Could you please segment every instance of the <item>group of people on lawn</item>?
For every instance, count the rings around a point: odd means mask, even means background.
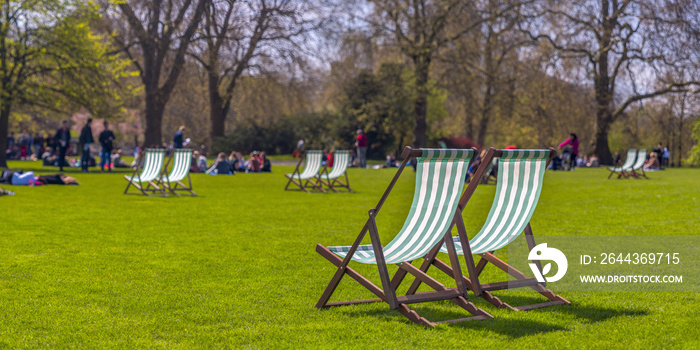
[[[223,152],[219,153],[213,165],[207,168],[207,158],[198,151],[194,151],[190,171],[195,172],[202,172],[211,175],[232,175],[238,172],[252,173],[271,172],[271,163],[264,152],[253,151],[246,160],[240,152],[232,151],[228,156]]]

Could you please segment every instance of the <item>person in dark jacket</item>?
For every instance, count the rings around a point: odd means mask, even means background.
[[[183,148],[184,140],[183,131],[184,133],[185,127],[186,126],[180,126],[178,130],[174,135],[173,141],[175,149],[179,149]]]
[[[113,148],[113,141],[115,137],[114,133],[109,129],[109,123],[105,119],[104,124],[104,130],[100,134],[98,138],[100,143],[102,147],[100,155],[100,168],[103,172],[106,164],[108,168],[108,171],[112,171],[111,159],[111,155]]]
[[[58,164],[61,172],[63,171],[63,167],[65,163],[66,151],[70,144],[71,135],[68,126],[68,121],[64,120],[61,127],[57,131],[54,137],[55,143],[59,153]]]
[[[90,159],[90,146],[94,141],[92,133],[91,125],[92,119],[88,118],[87,122],[83,128],[82,128],[79,140],[82,149],[81,162],[81,167],[83,172],[88,172],[88,168]]]

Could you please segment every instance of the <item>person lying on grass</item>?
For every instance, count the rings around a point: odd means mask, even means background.
[[[5,168],[0,179],[0,183],[5,183],[17,186],[25,186],[56,185],[80,185],[75,178],[61,174],[35,176],[33,172],[13,171]]]

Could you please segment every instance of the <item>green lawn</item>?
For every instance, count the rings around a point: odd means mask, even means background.
[[[311,194],[284,191],[284,174],[294,167],[273,167],[273,174],[241,174],[233,176],[192,175],[197,198],[157,198],[122,194],[126,184],[122,172],[110,174],[84,174],[71,170],[82,186],[13,187],[17,196],[0,198],[0,348],[380,348],[631,348],[700,348],[698,327],[700,298],[696,293],[561,293],[573,304],[519,313],[494,308],[478,298],[469,299],[495,316],[493,320],[443,325],[431,329],[418,326],[382,303],[317,310],[313,307],[335,269],[314,251],[316,244],[350,245],[396,170],[349,170],[355,194]],[[531,222],[536,234],[579,235],[696,235],[700,226],[700,169],[674,169],[649,174],[650,180],[608,180],[604,169],[580,169],[573,173],[547,172],[540,202]],[[401,226],[411,202],[415,173],[407,170],[380,213],[378,224],[383,243],[388,242]],[[480,185],[465,212],[468,233],[473,236],[485,219],[496,187]],[[464,311],[448,301],[415,305],[417,312],[431,320],[465,317]],[[346,276],[331,301],[372,297],[362,287]],[[495,292],[513,306],[536,301],[529,292]],[[52,173],[31,162],[10,162],[11,167]],[[357,269],[379,283],[375,267],[357,265]],[[501,279],[502,275],[487,267],[483,280]],[[433,274],[446,282],[445,276]]]

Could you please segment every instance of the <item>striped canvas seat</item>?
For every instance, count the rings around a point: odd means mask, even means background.
[[[417,163],[416,178],[414,196],[410,211],[400,232],[383,249],[386,264],[394,264],[417,259],[422,257],[442,239],[451,226],[463,188],[465,178],[469,163],[474,154],[474,150],[434,149],[423,149]],[[376,264],[375,255],[371,245],[361,245],[350,259],[365,264]],[[346,256],[350,247],[327,247],[330,251],[342,258]]]
[[[306,162],[305,166],[304,171],[299,174],[284,174],[289,178],[293,178],[297,180],[305,180],[310,179],[316,177],[321,167],[322,157],[322,151],[318,150],[311,150],[306,152]]]
[[[165,153],[165,149],[146,149],[145,152],[143,162],[141,168],[141,173],[138,175],[132,175],[130,178],[125,176],[129,181],[140,182],[149,182],[155,180],[160,176],[163,164]]]
[[[190,149],[175,149],[173,152],[173,166],[169,175],[161,177],[161,182],[176,182],[181,181],[185,179],[189,173],[192,155],[193,151]]]
[[[334,151],[334,162],[332,170],[327,174],[322,174],[320,175],[322,179],[329,180],[333,179],[338,178],[345,174],[349,163],[350,158],[349,151],[345,150],[341,151]]]
[[[124,175],[124,178],[129,182],[123,194],[128,194],[129,189],[132,185],[143,194],[148,196],[148,192],[154,192],[159,191],[162,195],[167,195],[163,188],[159,187],[157,183],[160,179],[162,171],[165,154],[165,149],[146,149],[144,153],[143,158],[140,162],[138,167],[134,169],[134,171],[131,176]]]
[[[547,160],[550,154],[550,150],[504,150],[502,155],[499,159],[499,167],[496,194],[489,214],[481,230],[469,243],[473,254],[481,254],[502,248],[518,237],[528,223],[536,207],[540,194]],[[459,237],[453,237],[458,255],[463,255],[463,250]],[[446,254],[447,250],[444,245],[440,250]]]
[[[646,161],[646,155],[647,151],[644,149],[640,149],[636,157],[636,161],[634,163],[630,168],[625,170],[638,170],[642,169]]]
[[[615,172],[627,171],[631,170],[634,164],[635,164],[635,160],[637,157],[637,150],[632,148],[628,150],[626,159],[625,160],[624,164],[619,167],[609,167],[609,170]],[[645,158],[646,151],[644,150],[640,150],[640,152],[644,151],[644,156]]]

